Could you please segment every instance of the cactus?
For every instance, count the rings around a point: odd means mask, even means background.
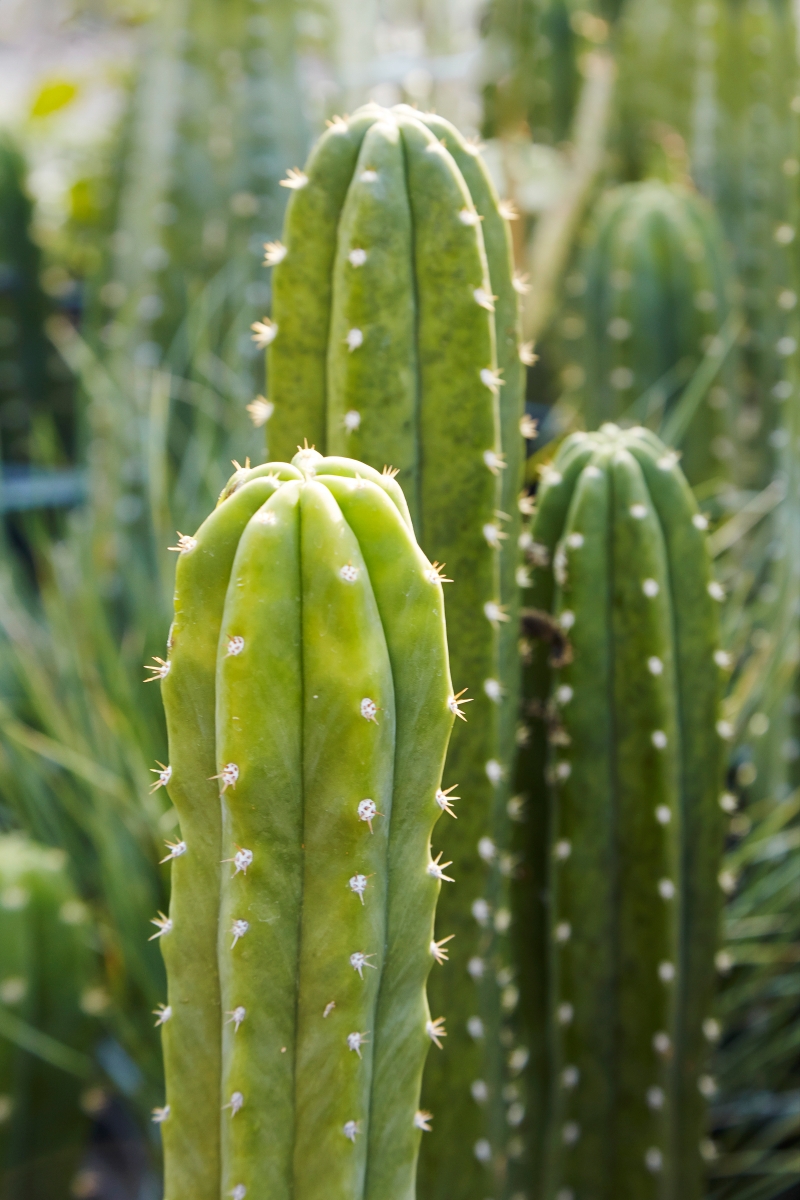
[[[585,325],[584,360],[585,381],[580,402],[588,428],[621,416],[647,389],[652,389],[652,407],[664,410],[702,358],[725,319],[730,305],[730,272],[723,237],[712,211],[696,196],[682,188],[651,180],[614,189],[601,199],[594,217],[590,244],[583,257],[584,292],[579,315],[567,314],[561,330],[571,337]],[[692,485],[719,476],[733,448],[730,438],[730,392],[717,383],[697,409],[686,433],[682,465]]]
[[[421,1174],[427,1196],[484,1197],[485,1186],[472,1154],[501,1168],[507,1132],[501,1098],[508,1047],[498,979],[510,971],[506,901],[508,776],[513,757],[518,688],[515,567],[521,461],[522,371],[508,227],[478,153],[447,121],[406,108],[386,110],[370,104],[347,121],[336,119],[314,149],[305,170],[291,172],[284,241],[266,248],[274,272],[272,321],[259,330],[268,345],[269,453],[286,457],[304,438],[329,454],[348,454],[380,468],[389,462],[398,469],[421,546],[455,580],[448,603],[453,678],[475,689],[468,731],[458,722],[448,758],[448,776],[464,799],[442,837],[458,879],[457,895],[445,894],[438,908],[441,934],[455,934],[449,967],[431,981],[436,1008],[447,1013],[450,1031],[446,1055],[430,1059],[422,1098],[438,1115],[433,1135],[424,1142]],[[484,1109],[475,1103],[470,1088],[477,1082],[492,1100]]]
[[[721,653],[716,649],[719,585],[710,579],[704,524],[673,453],[648,431],[604,425],[599,433],[570,436],[544,474],[528,549],[535,567],[526,620],[533,641],[526,685],[530,712],[538,715],[521,768],[530,793],[525,882],[519,892],[519,929],[536,953],[524,982],[523,1011],[531,1040],[531,1135],[546,1120],[543,1144],[534,1149],[535,1196],[561,1200],[583,1196],[700,1197],[702,1172],[704,1024],[710,1017],[718,907],[717,871],[722,848],[720,729],[716,727]]]
[[[98,982],[98,961],[86,928],[88,913],[66,875],[63,852],[39,846],[18,833],[0,836],[0,1169],[3,1200],[43,1200],[50,1197],[67,1200],[73,1175],[79,1163],[88,1131],[88,1121],[81,1107],[81,1095],[92,1068],[88,1052],[97,1034],[96,1017],[108,1001]]]
[[[448,865],[430,850],[432,827],[449,802],[440,777],[457,702],[450,685],[440,573],[417,547],[400,485],[362,463],[305,450],[286,463],[238,470],[196,535],[178,542],[175,613],[166,662],[156,662],[168,721],[170,762],[161,775],[180,816],[180,838],[169,847],[173,876],[170,915],[154,918],[168,971],[168,1002],[161,1014],[167,1084],[166,1105],[154,1113],[165,1139],[167,1200],[219,1200],[219,1196],[386,1198],[412,1195],[419,1140],[431,1117],[417,1108],[426,1050],[447,1032],[429,1012],[424,986],[431,965],[448,950],[433,940],[435,902]]]

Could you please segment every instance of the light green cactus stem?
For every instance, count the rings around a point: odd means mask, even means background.
[[[429,839],[446,803],[440,776],[457,705],[449,679],[441,579],[415,542],[403,494],[394,479],[358,462],[305,450],[288,464],[239,469],[195,537],[181,537],[169,658],[160,668],[169,728],[170,763],[163,778],[180,816],[180,840],[171,847],[173,877],[170,916],[158,921],[169,979],[168,1006],[163,1018],[167,1104],[155,1113],[165,1139],[167,1200],[365,1199],[412,1198],[419,1142],[430,1116],[418,1109],[423,1064],[430,1044],[446,1034],[431,1018],[424,987],[432,963],[446,954],[433,942],[435,901],[446,872]]]
[[[89,1127],[80,1099],[92,1075],[91,1049],[100,1032],[97,1017],[109,1001],[99,981],[99,966],[87,910],[77,896],[66,870],[63,852],[35,844],[17,833],[0,836],[0,1171],[7,1200],[67,1200],[72,1194],[71,1185],[85,1148]]]
[[[550,639],[534,641],[526,688],[539,731],[549,731],[549,756],[542,735],[532,741],[526,764],[531,819],[520,927],[529,930],[539,960],[530,966],[538,992],[526,987],[522,1008],[537,1046],[529,1078],[535,1113],[548,1124],[532,1170],[541,1197],[701,1197],[704,1104],[698,1086],[705,1055],[703,1023],[711,1011],[722,839],[720,736],[716,726],[719,689],[716,609],[722,593],[711,579],[701,517],[673,454],[648,431],[605,425],[600,432],[569,437],[543,476],[532,533],[533,586],[526,595],[528,635]]]
[[[430,1058],[422,1100],[438,1114],[432,1136],[424,1142],[421,1175],[425,1195],[483,1199],[488,1182],[476,1165],[473,1149],[502,1177],[508,1129],[500,1099],[508,1055],[497,979],[509,974],[506,903],[508,774],[513,757],[518,688],[515,564],[523,441],[519,432],[524,377],[518,341],[517,300],[508,227],[479,154],[447,121],[400,106],[389,111],[370,104],[348,121],[335,120],[314,149],[305,169],[284,181],[292,190],[282,242],[268,246],[267,263],[274,266],[272,323],[268,328],[268,390],[274,411],[267,428],[271,455],[289,455],[304,438],[329,454],[351,454],[379,469],[387,463],[398,469],[418,538],[425,551],[455,581],[449,596],[451,663],[457,687],[470,686],[469,728],[456,729],[446,771],[463,800],[442,836],[458,879],[457,895],[445,894],[439,907],[439,937],[454,934],[450,963],[431,983],[436,1009],[448,1013],[450,1035],[445,1055]],[[491,1104],[476,1105],[471,1085],[487,1089]]]
[[[649,421],[671,409],[730,312],[731,275],[727,252],[719,223],[705,202],[685,189],[652,180],[615,188],[600,200],[592,220],[591,241],[582,259],[583,299],[562,321],[562,332],[570,339],[585,325],[582,366],[585,376],[580,403],[587,426],[594,429],[603,421],[619,417],[649,389],[647,408],[637,415]],[[693,485],[727,473],[731,452],[732,396],[723,379],[718,379],[698,406],[682,444],[682,467]]]

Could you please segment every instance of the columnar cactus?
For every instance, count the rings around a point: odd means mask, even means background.
[[[314,1198],[388,1200],[412,1195],[419,1141],[432,1116],[417,1107],[427,1048],[447,1034],[441,1019],[431,1019],[424,988],[431,965],[447,957],[447,945],[434,941],[434,908],[449,864],[430,851],[433,825],[450,803],[441,778],[447,742],[458,704],[450,683],[440,574],[416,545],[402,491],[392,477],[354,461],[305,450],[286,463],[238,470],[196,536],[179,538],[174,622],[166,662],[157,662],[167,717],[171,760],[161,775],[180,816],[180,838],[169,845],[173,876],[170,915],[155,918],[167,967],[170,994],[162,1013],[167,1103],[155,1113],[165,1141],[167,1200]]]
[[[720,730],[716,723],[722,654],[717,649],[717,605],[722,593],[710,576],[703,531],[705,524],[672,452],[648,431],[605,425],[598,433],[570,436],[543,477],[529,545],[534,571],[525,618],[531,640],[531,663],[526,684],[535,729],[524,765],[530,794],[526,867],[519,926],[536,952],[525,987],[524,1008],[532,1041],[531,1099],[533,1118],[546,1124],[544,1143],[535,1150],[536,1195],[551,1200],[578,1200],[582,1196],[701,1197],[705,1045],[713,991],[722,838]]]
[[[88,1132],[88,1121],[81,1107],[81,1095],[92,1067],[89,1052],[98,1032],[97,1016],[107,1004],[106,994],[98,982],[98,961],[89,931],[87,910],[78,898],[65,869],[63,853],[40,846],[18,833],[0,836],[0,1174],[3,1180],[3,1195],[12,1200],[44,1200],[48,1197],[67,1200]],[[54,1045],[60,1067],[21,1047],[27,1043],[35,1049],[42,1034],[46,1052]]]
[[[622,415],[647,389],[653,389],[650,411],[668,410],[717,334],[730,308],[730,268],[722,234],[712,211],[705,202],[687,190],[653,180],[616,187],[602,198],[593,217],[590,243],[582,259],[583,296],[576,314],[568,313],[561,326],[568,340],[585,331],[582,364],[585,375],[580,404],[589,429]],[[718,380],[697,409],[684,441],[682,466],[693,485],[725,472],[725,462],[734,449],[729,437],[731,397]]]
[[[509,971],[506,903],[508,778],[514,750],[518,687],[515,566],[522,445],[521,430],[524,349],[518,345],[517,289],[524,286],[512,275],[509,230],[478,152],[445,120],[402,107],[389,111],[370,104],[347,121],[336,119],[314,149],[305,170],[291,172],[284,241],[267,247],[267,264],[274,266],[272,321],[259,324],[256,333],[268,346],[268,439],[272,456],[288,455],[304,438],[329,454],[351,454],[379,469],[387,463],[399,469],[420,545],[455,580],[448,600],[453,676],[472,689],[468,731],[459,721],[448,758],[448,775],[463,799],[442,838],[458,880],[457,896],[445,892],[439,911],[441,931],[454,937],[450,965],[431,982],[437,1007],[448,1014],[450,1034],[446,1055],[430,1060],[423,1098],[438,1115],[422,1153],[426,1195],[483,1199],[485,1186],[472,1153],[501,1167],[508,1132],[500,1100],[508,1046],[501,1045],[501,982]],[[490,1105],[476,1105],[473,1084]]]

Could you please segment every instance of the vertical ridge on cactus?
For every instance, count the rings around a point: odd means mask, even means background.
[[[547,980],[546,988],[524,988],[523,1009],[535,1047],[528,1081],[546,1132],[535,1169],[547,1196],[564,1189],[579,1195],[701,1196],[703,1103],[698,1086],[704,1055],[703,1021],[710,1015],[719,894],[717,874],[722,845],[720,740],[716,730],[719,680],[715,602],[709,594],[709,561],[693,498],[675,461],[650,431],[605,425],[597,434],[575,434],[564,443],[542,484],[531,537],[537,547],[527,620],[531,633],[548,621],[563,631],[561,648],[535,641],[526,684],[532,710],[540,715],[522,765],[531,794],[526,888],[520,890],[535,957],[531,968]],[[553,1039],[549,1056],[541,1040],[547,1027]]]
[[[501,1010],[497,973],[509,971],[507,906],[508,788],[514,750],[518,690],[516,554],[523,445],[520,429],[524,380],[508,226],[481,158],[449,122],[401,105],[390,110],[370,105],[331,126],[316,145],[304,170],[308,183],[291,195],[281,244],[286,253],[273,260],[273,319],[280,331],[268,348],[268,392],[274,411],[266,427],[270,454],[287,455],[305,438],[327,454],[357,457],[379,470],[387,463],[398,470],[420,545],[455,580],[448,597],[452,667],[459,684],[470,685],[469,730],[454,733],[447,766],[448,786],[457,780],[465,801],[443,837],[444,859],[452,861],[457,894],[442,897],[436,937],[455,935],[448,964],[431,983],[436,1008],[448,1016],[450,1037],[443,1055],[428,1064],[422,1103],[436,1114],[423,1150],[421,1185],[429,1196],[483,1196],[485,1187],[471,1148],[488,1135],[495,1163],[502,1159],[507,1132],[501,1094],[506,1072],[508,1010]],[[478,952],[494,965],[478,988],[470,982],[466,965]],[[493,1104],[479,1108],[469,1090],[476,1077],[489,1081]],[[489,905],[493,918],[480,927],[469,913],[478,899]],[[476,851],[481,838],[490,838],[499,853],[487,860]],[[487,1034],[478,1040],[468,1033],[468,1020],[478,1014]]]
[[[431,831],[442,812],[437,799],[452,716],[441,582],[416,544],[398,483],[364,464],[303,449],[292,463],[238,470],[177,568],[175,618],[170,638],[170,673],[163,681],[172,773],[166,785],[178,811],[187,852],[174,860],[170,928],[161,939],[169,976],[169,1020],[162,1021],[168,1094],[159,1120],[166,1155],[166,1194],[173,1200],[196,1200],[233,1194],[376,1199],[412,1193],[419,1143],[431,1117],[420,1120],[419,1095],[431,1024],[425,991],[440,881],[429,874]]]

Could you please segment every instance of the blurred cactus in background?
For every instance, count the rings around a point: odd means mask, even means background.
[[[0,1195],[5,1200],[47,1200],[75,1195],[71,1185],[83,1154],[91,1099],[82,1095],[96,1073],[91,1053],[102,1032],[98,1020],[110,1001],[101,979],[95,932],[88,911],[67,875],[63,851],[39,846],[15,832],[0,836]]]
[[[693,193],[654,180],[620,187],[605,193],[591,217],[590,240],[579,261],[572,290],[584,289],[574,311],[569,305],[561,320],[561,336],[575,338],[585,382],[574,398],[589,428],[597,428],[605,421],[634,415],[647,424],[657,412],[663,423],[675,409],[675,397],[714,342],[730,313],[733,282],[724,239],[712,210]],[[726,474],[732,443],[728,433],[733,419],[731,391],[716,382],[684,424],[681,440],[683,469],[693,486]]]

